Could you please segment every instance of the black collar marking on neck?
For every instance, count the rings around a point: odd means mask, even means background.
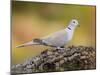
[[[66,27],[70,30],[72,29],[70,27]]]

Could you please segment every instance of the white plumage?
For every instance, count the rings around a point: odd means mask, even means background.
[[[78,21],[74,19],[72,20],[71,20],[67,28],[64,29],[53,33],[47,36],[41,38],[35,39],[34,39],[31,41],[25,43],[15,47],[17,47],[17,48],[26,46],[35,45],[45,45],[55,47],[63,47],[72,39],[75,28],[78,26]]]

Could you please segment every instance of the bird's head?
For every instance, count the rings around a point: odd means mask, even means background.
[[[76,19],[72,19],[69,24],[67,28],[71,30],[75,29],[78,25],[79,27],[78,21]]]
[[[76,27],[77,26],[79,26],[78,21],[76,19],[72,19],[70,22],[70,26],[71,25]]]

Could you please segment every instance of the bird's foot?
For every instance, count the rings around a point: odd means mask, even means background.
[[[57,47],[54,49],[59,50],[65,49],[65,47]]]

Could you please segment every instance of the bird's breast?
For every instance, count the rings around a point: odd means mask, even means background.
[[[67,34],[67,40],[70,41],[72,39],[73,35],[73,31],[68,31]]]

